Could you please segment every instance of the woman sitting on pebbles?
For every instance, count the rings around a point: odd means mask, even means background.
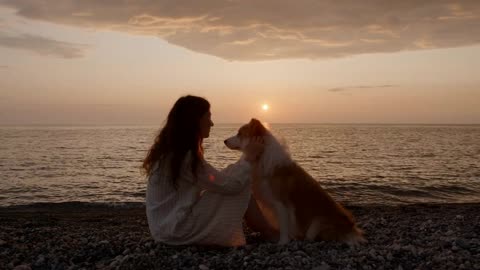
[[[148,182],[146,196],[146,209],[150,232],[156,241],[174,245],[199,244],[206,245],[237,246],[245,244],[245,238],[242,226],[243,217],[250,228],[261,233],[266,239],[274,241],[277,234],[263,216],[256,202],[251,195],[250,182],[251,166],[249,162],[254,161],[263,150],[263,144],[258,140],[249,145],[245,159],[229,166],[224,171],[219,171],[212,166],[204,159],[202,143],[204,138],[208,138],[213,123],[211,119],[210,106],[209,102],[202,98],[194,96],[184,96],[177,100],[168,115],[167,121],[152,145],[143,163],[143,167],[148,177]]]

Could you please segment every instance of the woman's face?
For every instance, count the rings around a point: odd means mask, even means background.
[[[201,117],[200,122],[200,131],[202,138],[208,138],[210,133],[210,128],[214,125],[211,119],[211,113],[212,112],[208,111]]]

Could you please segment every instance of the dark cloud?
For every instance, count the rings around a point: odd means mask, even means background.
[[[122,31],[138,34],[158,36],[172,43],[195,51],[233,60],[261,60],[287,58],[333,58],[366,53],[393,52],[437,48],[445,48],[471,45],[480,43],[480,0],[406,0],[400,1],[368,0],[364,1],[352,0],[333,1],[307,0],[290,1],[286,0],[207,0],[203,1],[179,0],[102,1],[94,0],[0,0],[6,6],[16,9],[18,15],[33,19],[84,27]]]
[[[84,54],[88,46],[86,45],[59,41],[40,36],[28,34],[14,35],[0,32],[0,46],[9,48],[26,50],[37,53],[43,55],[47,55],[65,58],[75,58],[84,56]]]
[[[350,90],[361,89],[382,89],[386,88],[397,87],[397,85],[385,84],[387,85],[371,85],[367,86],[367,85],[356,86],[340,87],[328,89],[328,91],[333,92],[342,92]]]

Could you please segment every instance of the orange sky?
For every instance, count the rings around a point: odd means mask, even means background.
[[[213,120],[218,123],[246,122],[253,116],[269,122],[282,123],[445,123],[465,124],[480,123],[480,43],[480,1],[422,1],[422,6],[413,0],[393,2],[373,1],[369,2],[345,1],[332,5],[330,1],[258,1],[179,1],[145,1],[111,5],[103,1],[61,0],[53,1],[0,0],[0,125],[57,124],[124,124],[147,125],[161,123],[175,100],[186,93],[204,96],[212,102]],[[261,105],[266,102],[272,108],[267,112],[261,111]]]

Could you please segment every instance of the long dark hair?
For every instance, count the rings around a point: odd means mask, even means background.
[[[182,164],[186,154],[190,151],[192,155],[191,169],[194,175],[201,159],[203,159],[202,138],[200,131],[200,127],[199,123],[202,116],[210,110],[210,104],[206,99],[195,96],[187,95],[178,99],[169,113],[167,119],[165,126],[161,129],[143,162],[143,167],[145,174],[150,175],[153,171],[155,162],[165,161],[168,156],[169,160],[169,168],[172,175],[171,180],[174,187],[178,188],[177,178],[179,177]]]

